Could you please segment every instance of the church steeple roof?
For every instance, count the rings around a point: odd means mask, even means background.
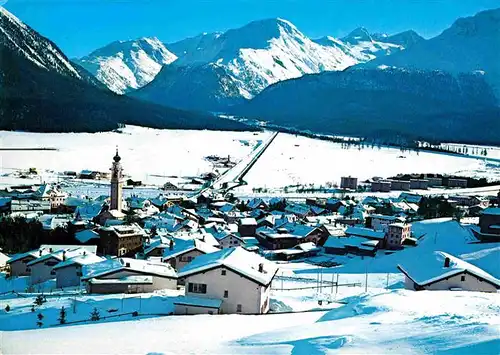
[[[120,158],[118,151],[118,147],[116,147],[116,153],[114,157],[113,156],[113,160],[116,162],[119,162],[121,160],[121,156]]]

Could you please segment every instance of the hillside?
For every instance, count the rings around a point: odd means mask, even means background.
[[[168,50],[163,43],[156,38],[140,38],[142,39],[127,41],[117,41],[95,51],[85,57],[74,61],[91,73],[111,90],[119,94],[123,94],[131,90],[140,88],[152,81],[163,65],[167,65],[178,58]]]
[[[342,72],[327,72],[278,83],[268,88],[255,98],[231,110],[235,114],[269,121],[276,124],[320,132],[379,138],[392,138],[398,136],[413,138],[478,142],[500,142],[498,136],[494,132],[500,128],[500,112],[496,106],[496,98],[481,74],[462,74],[455,76],[447,73],[435,71],[411,71],[400,69],[369,69],[353,68]]]
[[[0,7],[0,29],[4,35],[0,43],[0,110],[0,129],[51,132],[82,131],[91,132],[115,129],[119,123],[125,123],[160,128],[203,129],[243,129],[247,126],[214,117],[208,114],[192,113],[155,105],[115,94],[106,89],[101,89],[94,78],[83,69],[71,63],[55,44],[24,24],[4,9]]]

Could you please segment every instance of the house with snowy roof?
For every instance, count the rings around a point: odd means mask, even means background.
[[[389,224],[402,222],[403,224],[406,220],[406,219],[402,217],[385,215],[379,214],[373,214],[368,217],[369,219],[369,224],[374,230],[379,231],[386,231],[388,227]]]
[[[135,293],[152,292],[156,290],[169,289],[177,289],[177,272],[169,265],[164,263],[128,258],[113,258],[101,262],[84,265],[82,270],[83,274],[81,280],[86,284],[87,292],[92,293],[104,294],[111,293]]]
[[[82,244],[96,244],[96,246],[99,242],[100,235],[95,231],[91,229],[84,229],[75,233],[75,239]]]
[[[497,292],[500,288],[500,281],[480,268],[450,254],[440,251],[436,251],[424,255],[420,255],[418,259],[410,259],[397,266],[400,271],[405,275],[405,288],[411,290],[456,290],[486,292]]]
[[[261,256],[240,247],[236,248],[224,249],[217,252],[200,256],[196,258],[179,271],[179,277],[185,279],[186,288],[184,301],[175,301],[175,314],[191,314],[212,312],[202,300],[198,305],[195,299],[221,300],[219,309],[221,313],[264,314],[269,311],[269,306],[271,283],[278,270],[277,265],[267,260]]]
[[[147,234],[140,226],[135,223],[130,224],[115,225],[107,227],[102,227],[99,229],[100,241],[100,249],[104,255],[123,256],[132,255],[141,249],[143,241],[147,238]]]
[[[290,249],[270,250],[264,252],[264,256],[269,259],[274,260],[289,261],[303,258],[310,257],[317,255],[321,248],[316,246],[313,242],[306,242],[297,245]]]
[[[184,240],[178,238],[174,238],[174,243],[169,248],[164,250],[163,257],[163,261],[170,264],[175,269],[179,270],[193,260],[198,256],[215,252],[220,250],[220,249],[201,240],[197,239]]]
[[[70,258],[89,253],[95,254],[97,250],[97,246],[61,246],[55,250],[51,251],[49,248],[49,253],[44,254],[31,261],[26,264],[30,269],[30,281],[32,285],[35,284],[41,283],[56,277],[55,271],[53,269],[55,265]]]
[[[100,257],[93,253],[88,253],[84,250],[83,253],[75,256],[71,256],[60,262],[53,267],[53,271],[55,272],[56,284],[57,288],[71,287],[75,286],[79,286],[81,282],[82,272],[83,265],[87,265],[100,262],[106,259]]]
[[[209,228],[205,228],[205,233],[212,235],[216,239],[218,243],[221,248],[230,248],[240,246],[245,244],[244,240],[238,235],[224,228],[219,228],[215,227]]]
[[[265,201],[260,198],[255,198],[247,202],[247,207],[252,210],[259,209],[268,209],[268,205]]]
[[[345,231],[346,236],[350,237],[351,236],[356,236],[361,237],[372,240],[384,240],[385,236],[385,232],[362,227],[350,226]]]
[[[238,225],[238,230],[239,234],[243,237],[254,236],[256,232],[257,226],[257,222],[255,218],[247,217],[248,218],[243,218],[239,220]]]
[[[472,229],[475,236],[479,239],[483,241],[489,241],[496,242],[500,241],[500,207],[490,207],[483,210],[479,219],[479,228],[474,228]]]

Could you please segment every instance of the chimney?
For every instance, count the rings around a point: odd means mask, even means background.
[[[173,240],[170,240],[169,249],[172,251],[174,248],[174,244]]]
[[[444,267],[446,268],[450,267],[450,258],[448,257],[446,257],[444,263]]]
[[[62,260],[65,261],[66,259],[66,252],[64,249],[62,256]]]
[[[127,261],[125,266],[127,267],[130,267],[130,263],[128,262]]]
[[[39,252],[39,256],[42,256],[42,249],[40,249]]]
[[[83,254],[83,256],[86,256],[86,251],[84,249]]]
[[[258,271],[261,273],[265,272],[264,271],[264,265],[265,264],[261,263],[259,265]]]
[[[52,253],[53,251],[53,249],[51,248],[49,248],[49,252]]]

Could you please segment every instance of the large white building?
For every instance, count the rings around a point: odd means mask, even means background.
[[[278,270],[277,265],[254,253],[247,251],[241,247],[225,249],[212,253],[199,256],[179,271],[179,277],[185,279],[185,299],[176,302],[176,314],[192,314],[213,312],[213,308],[206,308],[206,301],[198,302],[197,299],[208,300],[213,304],[217,300],[221,301],[219,309],[221,313],[262,314],[269,312],[269,304],[271,283]]]

